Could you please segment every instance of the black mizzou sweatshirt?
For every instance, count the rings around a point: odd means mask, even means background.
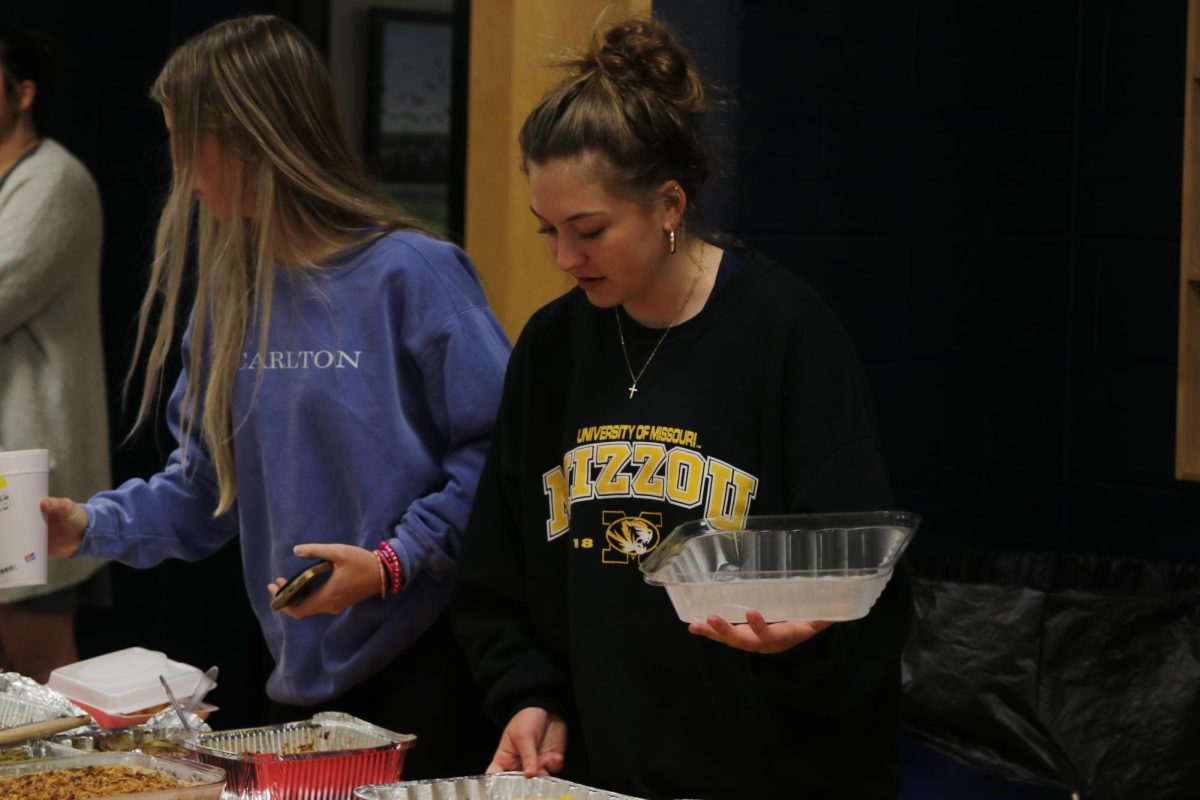
[[[691,634],[676,615],[664,589],[644,583],[638,564],[678,523],[714,516],[733,523],[750,514],[879,510],[893,506],[886,469],[877,450],[862,370],[840,325],[814,291],[798,278],[762,257],[727,249],[716,288],[700,314],[671,330],[648,365],[633,396],[613,310],[595,308],[577,288],[538,311],[519,337],[508,369],[496,432],[467,531],[451,608],[456,630],[486,693],[488,711],[502,726],[521,708],[539,705],[567,719],[566,777],[640,798],[892,798],[898,791],[899,657],[907,636],[911,606],[907,577],[900,568],[866,619],[839,623],[782,655],[752,655]],[[622,317],[632,370],[639,370],[663,334]]]

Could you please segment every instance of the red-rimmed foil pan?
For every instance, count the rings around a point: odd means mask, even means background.
[[[227,777],[226,791],[249,800],[345,800],[358,786],[399,781],[406,752],[417,738],[413,735],[394,733],[344,713],[325,712],[313,716],[311,720],[245,729],[196,733],[185,739],[184,745],[200,761],[225,769]]]

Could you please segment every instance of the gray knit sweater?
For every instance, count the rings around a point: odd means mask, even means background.
[[[12,168],[0,188],[0,450],[48,448],[51,457],[50,494],[82,500],[111,486],[105,382],[101,341],[99,291],[102,220],[98,190],[86,168],[57,142],[47,139],[29,156]],[[35,596],[85,580],[103,562],[78,558],[50,560],[48,585],[0,590],[0,603]]]

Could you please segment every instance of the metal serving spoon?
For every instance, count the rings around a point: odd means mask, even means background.
[[[188,733],[192,732],[192,728],[188,722],[187,715],[175,697],[174,694],[164,676],[159,675],[159,679],[166,692],[167,698],[180,719],[183,727]]]

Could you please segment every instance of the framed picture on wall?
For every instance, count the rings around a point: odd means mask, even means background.
[[[369,55],[364,152],[367,165],[391,195],[419,218],[456,238],[462,233],[465,156],[466,15],[457,2],[453,13],[421,12],[379,8],[369,9]]]

